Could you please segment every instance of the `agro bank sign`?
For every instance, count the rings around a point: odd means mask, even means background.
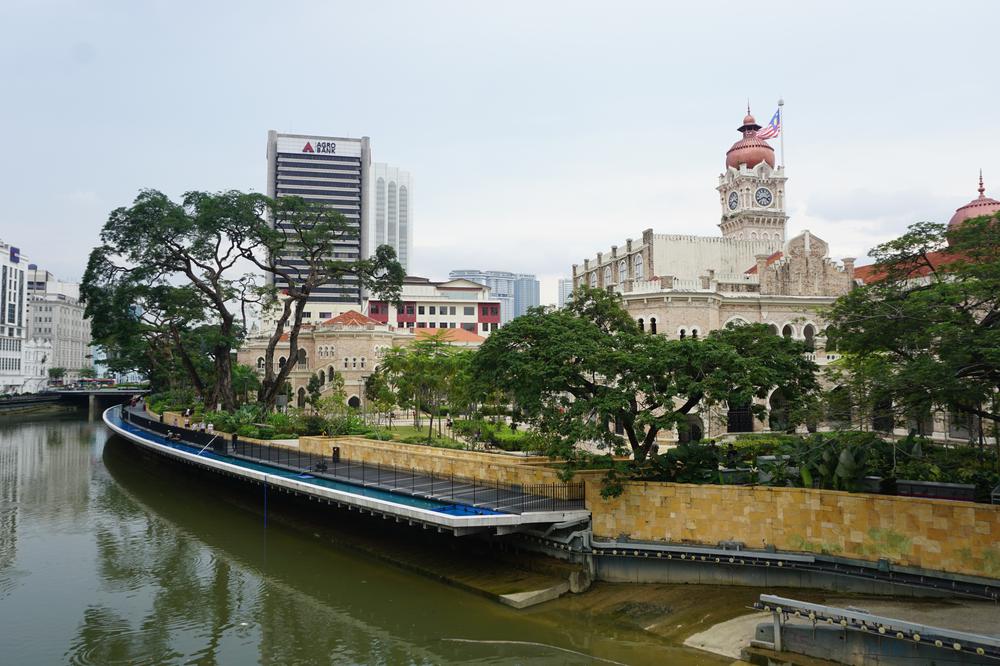
[[[277,153],[328,155],[332,156],[361,157],[361,141],[356,139],[322,138],[296,137],[280,136],[277,140]]]

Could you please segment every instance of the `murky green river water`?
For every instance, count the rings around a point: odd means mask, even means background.
[[[617,631],[604,619],[566,612],[565,606],[519,611],[337,546],[335,532],[326,533],[322,523],[306,529],[272,520],[265,530],[260,514],[223,497],[205,478],[193,481],[182,470],[137,456],[131,445],[78,414],[43,417],[0,417],[0,663],[5,665],[40,664],[455,664],[716,663],[711,659],[635,631]]]

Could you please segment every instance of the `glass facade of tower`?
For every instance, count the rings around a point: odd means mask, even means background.
[[[366,187],[370,158],[369,141],[367,137],[361,139],[283,134],[271,131],[268,138],[268,193],[270,197],[300,196],[307,201],[321,203],[343,215],[354,233],[341,239],[336,245],[330,259],[355,260],[362,256],[362,227],[366,212]],[[309,303],[324,304],[361,304],[361,285],[354,276],[346,276],[340,281],[317,288]],[[280,259],[281,264],[304,276],[306,269],[305,261],[290,253]],[[280,289],[289,287],[282,278],[273,278],[275,286]]]

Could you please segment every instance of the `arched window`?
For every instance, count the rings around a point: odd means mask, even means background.
[[[788,398],[780,388],[772,392],[769,402],[770,410],[769,414],[770,430],[778,432],[783,432],[794,429],[789,419]]]
[[[610,266],[606,266],[604,272],[604,285],[606,286],[612,284],[612,271]]]
[[[779,330],[776,324],[770,324],[769,329],[773,335],[779,335]]]
[[[686,339],[687,335],[687,333],[686,329],[681,328],[679,332],[679,338],[682,340]]]
[[[618,266],[619,274],[619,282],[624,283],[628,278],[628,268],[625,260],[620,261]]]
[[[640,331],[645,331],[644,320],[643,318],[639,318],[637,321]]]
[[[306,403],[306,393],[305,388],[300,387],[297,392],[297,406],[300,408],[304,408]]]
[[[757,240],[757,233],[755,232],[751,232],[750,237],[751,240]]]
[[[589,280],[589,284],[591,288],[595,288],[597,284],[597,275],[596,271],[595,271],[590,274]]]
[[[331,382],[334,380],[335,374],[335,370],[333,365],[331,364],[328,368],[328,372],[327,376]]]
[[[360,366],[362,369],[365,368],[366,359],[365,357],[361,357],[360,362]]]
[[[286,358],[284,357],[280,357],[278,363],[279,368],[283,368],[286,363]]]
[[[791,325],[786,324],[782,330],[782,336],[787,339],[791,339],[794,335],[794,330]]]
[[[691,331],[691,335],[692,339],[697,339],[698,337],[698,331],[696,328],[692,328]]]
[[[300,348],[297,354],[297,362],[305,365],[307,361],[306,349]]]
[[[738,432],[753,432],[753,415],[749,402],[745,403],[730,403],[727,415],[727,431],[731,433]]]
[[[678,443],[685,443],[696,442],[702,440],[704,433],[704,428],[702,419],[698,415],[688,414],[683,423],[678,424]]]
[[[806,343],[808,349],[811,351],[814,349],[815,327],[811,324],[807,324],[803,329],[803,336]]]
[[[320,370],[318,376],[319,381],[320,385],[325,385],[326,381],[326,375],[324,371],[325,370]]]
[[[344,357],[344,367],[345,369],[349,368],[349,359],[348,357]]]
[[[348,402],[348,406],[353,409],[357,409],[360,408],[361,402],[358,396],[354,395],[349,398]]]
[[[770,239],[769,235],[767,232],[763,232],[761,238],[766,241]]]
[[[634,262],[634,279],[639,280],[644,279],[643,266],[643,260],[641,255],[635,255]]]
[[[257,369],[260,370],[264,369],[265,361],[264,357],[258,357],[257,362]]]
[[[651,317],[649,321],[650,329],[650,333],[655,335],[657,332],[657,327],[656,329],[657,324],[656,319],[655,317]]]
[[[357,369],[358,361],[357,357],[353,357],[352,360],[352,367]]]

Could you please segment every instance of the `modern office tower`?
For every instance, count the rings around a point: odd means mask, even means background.
[[[565,278],[563,279],[559,279],[558,284],[558,307],[563,308],[571,296],[573,291],[573,282],[572,278]]]
[[[52,348],[52,356],[49,360],[49,367],[66,369],[65,381],[79,380],[79,370],[92,367],[91,349],[91,322],[83,317],[85,308],[80,301],[79,284],[58,280],[51,272],[39,268],[34,264],[29,264],[26,278],[28,299],[27,334],[30,339],[50,343]]]
[[[525,314],[530,307],[535,307],[539,305],[539,283],[534,275],[499,271],[463,270],[452,270],[449,275],[451,279],[465,279],[482,284],[489,287],[491,298],[500,301],[502,305],[503,325],[518,316]]]
[[[26,339],[26,289],[25,270],[19,249],[0,241],[0,393],[19,393],[23,391],[26,379],[23,355]]]
[[[371,256],[379,245],[388,245],[396,249],[397,259],[408,274],[412,261],[414,204],[413,181],[410,172],[382,163],[372,163],[370,171],[367,200],[371,207],[362,234],[364,256]]]
[[[362,231],[368,224],[367,186],[371,159],[369,137],[347,138],[312,135],[286,134],[271,130],[268,134],[267,157],[268,162],[267,193],[273,198],[299,196],[310,202],[319,202],[343,214],[357,234],[340,242],[329,259],[353,260],[363,256]],[[318,288],[308,303],[303,318],[308,322],[324,320],[349,309],[357,309],[362,301],[362,287],[355,277],[346,277],[341,281]],[[304,271],[305,263],[291,252],[280,260],[283,265]],[[282,280],[269,275],[268,279],[279,289],[289,286]]]

